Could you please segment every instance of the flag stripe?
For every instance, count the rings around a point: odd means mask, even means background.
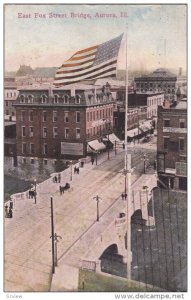
[[[69,61],[73,61],[78,60],[82,61],[82,60],[87,58],[93,56],[91,52],[90,54],[88,54],[81,56],[82,57],[76,56],[72,57]],[[96,53],[97,52],[94,52],[94,57]]]
[[[107,63],[103,66],[97,67],[97,68],[95,67],[89,68],[89,71],[85,72],[79,74],[79,71],[78,74],[78,75],[62,76],[55,78],[55,80],[72,79],[77,77],[81,77],[82,76],[91,74],[92,72],[96,72],[107,67],[113,65],[111,64],[117,63],[117,60],[114,60],[114,61]],[[65,74],[65,73],[64,71],[61,75]]]
[[[87,79],[91,79],[96,78],[100,75],[104,75],[102,74],[107,73],[107,76],[110,76],[108,75],[112,70],[112,74],[114,70],[115,72],[115,76],[116,74],[116,65],[112,66],[112,67],[110,66],[106,68],[101,70],[103,71],[99,72],[95,72],[93,75],[92,72],[89,74],[92,74],[88,76],[87,74],[87,76],[85,75],[79,78],[79,77],[77,76],[72,79],[78,78],[80,79],[78,81]],[[57,85],[57,83],[59,84],[64,81],[62,79],[60,79],[54,83],[56,84],[54,85]],[[67,82],[71,82],[71,79],[65,79],[64,82],[67,83]]]
[[[90,64],[87,66],[83,68],[78,67],[74,69],[72,68],[65,68],[61,71],[58,74],[58,71],[55,77],[58,78],[56,77],[60,77],[64,76],[61,74],[69,74],[69,72],[72,76],[73,73],[79,72],[79,75],[83,73],[83,71],[89,70],[92,69],[92,71],[93,71],[99,67],[104,67],[108,65],[106,64],[113,63],[115,61],[117,61],[117,57],[113,58],[107,61],[95,66],[92,66],[92,64]]]
[[[74,54],[79,54],[89,51],[96,49],[97,49],[98,46],[94,46],[87,48],[79,51]]]
[[[69,64],[64,64],[63,67],[71,67],[80,66],[88,62],[92,62],[95,60],[93,59],[89,60],[83,61],[79,63]]]

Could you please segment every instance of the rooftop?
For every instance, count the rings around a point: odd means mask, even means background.
[[[176,74],[174,74],[167,69],[163,68],[159,68],[157,69],[151,73],[147,75],[143,75],[140,77],[135,77],[138,78],[148,78],[152,77],[156,78],[161,77],[166,78],[170,77],[177,78]]]

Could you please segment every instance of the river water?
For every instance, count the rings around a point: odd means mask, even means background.
[[[28,181],[27,181],[17,178],[7,175],[5,175],[4,178],[4,202],[8,201],[10,199],[10,195],[15,194],[13,193],[23,192],[27,190],[32,186],[30,185],[34,182]]]

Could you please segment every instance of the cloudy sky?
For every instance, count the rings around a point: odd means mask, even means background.
[[[64,5],[60,4],[56,5],[41,4],[37,5],[11,5],[9,4],[4,6],[4,43],[5,70],[10,71],[17,70],[21,64],[31,65],[32,68],[39,67],[44,67],[59,66],[75,52],[84,48],[100,44],[117,36],[124,32],[128,20],[128,60],[130,69],[139,69],[150,70],[159,67],[177,68],[182,67],[186,71],[187,61],[187,6],[182,4],[166,5],[144,5],[113,5],[109,4],[101,5],[80,4],[76,5]],[[123,40],[120,50],[118,64],[119,69],[124,68],[125,62],[125,41]],[[50,18],[50,14],[62,14],[62,18],[54,17]],[[77,14],[83,14],[83,17],[77,16],[72,18],[72,13]],[[111,17],[103,17],[104,14],[112,14]]]

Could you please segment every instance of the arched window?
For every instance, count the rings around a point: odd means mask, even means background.
[[[64,104],[68,104],[69,102],[69,96],[66,94],[63,96]]]
[[[75,103],[77,104],[80,104],[81,97],[79,96],[81,95],[76,95],[75,101],[76,99]]]
[[[33,103],[34,96],[30,94],[29,96],[28,94],[28,103]]]
[[[54,102],[55,104],[59,103],[59,97],[56,93],[54,96]]]
[[[22,93],[20,96],[20,103],[25,103],[25,97]]]
[[[41,97],[41,101],[42,103],[46,103],[47,101],[47,97],[44,93]]]

